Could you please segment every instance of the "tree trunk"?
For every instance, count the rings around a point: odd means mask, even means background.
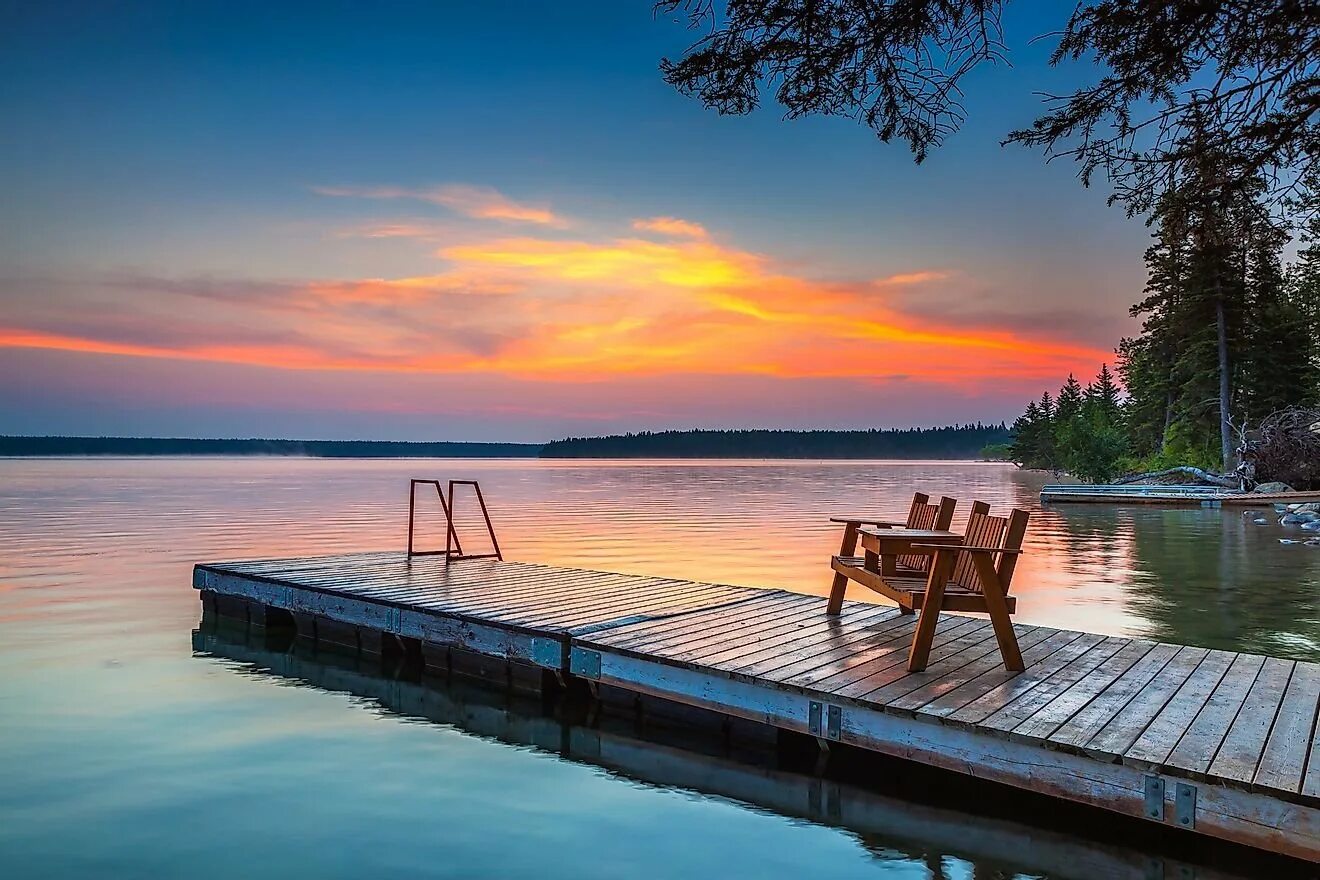
[[[1134,483],[1146,479],[1152,479],[1176,473],[1187,474],[1207,483],[1226,488],[1236,489],[1240,488],[1240,479],[1235,475],[1223,476],[1212,474],[1199,468],[1188,466],[1180,466],[1163,470],[1130,475],[1114,481],[1112,485],[1122,485]]]
[[[1222,287],[1217,277],[1215,282],[1216,296],[1216,313],[1218,353],[1220,429],[1222,470],[1226,472],[1233,470],[1233,455],[1230,398],[1230,384],[1226,320]]]

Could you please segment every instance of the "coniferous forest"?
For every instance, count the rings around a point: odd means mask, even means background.
[[[1008,426],[975,424],[946,427],[855,431],[735,430],[703,430],[644,432],[592,438],[570,438],[545,444],[540,453],[542,458],[734,458],[853,459],[976,459],[1009,439]]]
[[[1250,447],[1264,420],[1320,404],[1320,211],[1319,180],[1309,181],[1309,196],[1289,204],[1282,215],[1268,205],[1266,182],[1258,178],[1238,181],[1230,171],[1230,159],[1208,154],[1188,177],[1163,195],[1152,216],[1153,242],[1145,256],[1148,278],[1142,299],[1132,306],[1130,314],[1143,320],[1139,334],[1122,340],[1117,350],[1117,378],[1106,365],[1086,388],[1070,375],[1057,394],[1044,394],[1015,421],[1011,457],[1022,466],[1069,473],[1086,480],[1104,483],[1122,474],[1188,466],[1227,474],[1239,466],[1240,449]],[[1284,252],[1295,239],[1296,257],[1285,263]]]

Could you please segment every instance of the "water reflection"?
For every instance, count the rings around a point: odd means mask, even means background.
[[[1064,505],[1041,508],[1037,499],[1044,477],[1005,465],[956,462],[797,462],[351,461],[246,459],[0,461],[1,591],[24,589],[32,611],[61,598],[89,575],[87,561],[95,554],[98,580],[141,584],[143,571],[170,570],[168,601],[187,601],[178,587],[193,560],[402,548],[406,521],[406,480],[409,476],[474,477],[482,480],[507,557],[514,559],[825,594],[830,580],[826,559],[837,548],[838,534],[827,518],[846,510],[901,517],[914,490],[959,497],[962,517],[973,499],[1032,510],[1032,522],[1014,583],[1021,621],[1120,635],[1139,635],[1224,649],[1264,651],[1298,659],[1320,659],[1320,549],[1278,542],[1298,532],[1279,526],[1268,509],[1261,524],[1232,510]],[[437,505],[423,506],[422,542],[444,543]],[[475,508],[467,506],[469,537],[482,532]],[[0,613],[18,613],[11,602]]]
[[[903,778],[904,766],[876,758],[823,775],[807,771],[813,756],[787,754],[767,738],[736,738],[694,733],[607,709],[602,713],[584,703],[551,705],[462,678],[392,677],[382,674],[380,660],[341,653],[298,640],[284,640],[222,620],[205,620],[192,636],[197,657],[222,662],[237,674],[326,691],[350,694],[374,712],[433,724],[513,746],[534,748],[566,760],[604,769],[623,781],[724,799],[781,816],[846,830],[888,876],[968,877],[1117,878],[1180,877],[1225,880],[1247,876],[1228,864],[1248,860],[1253,874],[1269,863],[1272,876],[1287,877],[1298,867],[1223,848],[1205,852],[1205,841],[1177,857],[1132,843],[1133,826],[1086,814],[1087,828],[1102,829],[1095,838],[1058,830],[1042,812],[1040,803],[1020,807],[994,789],[961,786],[943,776],[918,773],[915,778]],[[967,804],[985,804],[988,793],[998,815],[967,812]],[[877,782],[867,787],[851,783],[863,773]]]
[[[756,876],[876,876],[928,876],[930,862],[954,878],[992,869],[1001,850],[1014,870],[1037,870],[1024,854],[1059,846],[1063,877],[1070,858],[1087,865],[1095,846],[1032,826],[999,835],[985,819],[931,817],[928,801],[898,795],[889,805],[841,790],[836,821],[827,784],[813,802],[810,784],[758,764],[754,772],[648,746],[611,760],[625,776],[713,796],[605,784],[551,743],[533,754],[470,736],[477,723],[437,716],[459,729],[404,723],[415,714],[352,712],[349,704],[410,684],[376,679],[340,688],[330,677],[352,672],[330,664],[309,676],[340,699],[298,685],[276,692],[264,683],[190,658],[198,604],[189,582],[194,561],[403,548],[408,476],[480,478],[509,558],[825,593],[838,534],[826,519],[842,510],[901,516],[915,490],[1010,505],[1034,511],[1026,552],[1014,581],[1023,621],[1320,659],[1320,550],[1277,543],[1290,532],[1225,510],[1064,507],[1041,510],[1035,501],[1041,479],[1006,466],[942,462],[594,462],[251,459],[0,460],[0,864],[47,876],[173,876],[182,868],[197,877],[447,873],[451,876],[694,877],[735,857]],[[548,865],[546,852],[593,852],[591,864]],[[604,726],[577,737],[602,735],[602,756],[624,752]],[[1102,846],[1095,877],[1123,859]],[[538,714],[505,714],[511,726],[540,725]],[[725,797],[773,810],[762,816],[720,800]],[[481,717],[485,703],[465,698],[463,712]],[[977,828],[975,847],[949,824]],[[425,540],[444,541],[433,514]],[[508,734],[522,748],[540,740]],[[285,660],[247,658],[267,668]]]

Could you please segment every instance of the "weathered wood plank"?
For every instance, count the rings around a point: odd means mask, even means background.
[[[1248,783],[1254,778],[1281,703],[1286,692],[1296,663],[1269,657],[1264,662],[1256,679],[1209,766],[1209,775],[1217,778]]]
[[[911,673],[901,680],[874,693],[866,695],[866,699],[883,703],[886,709],[913,712],[929,703],[937,696],[969,682],[990,670],[1004,669],[996,641],[994,649],[981,651],[977,657],[955,667],[953,657],[941,663],[939,668],[929,668],[923,673]],[[1045,627],[1033,627],[1028,630],[1020,627],[1018,637],[1025,663],[1030,665],[1036,658],[1026,652],[1060,633],[1060,631]]]
[[[823,625],[816,628],[813,638],[800,637],[782,645],[741,656],[734,663],[726,664],[726,668],[745,676],[761,676],[770,680],[785,681],[799,671],[814,669],[823,662],[822,657],[851,653],[858,644],[875,645],[882,644],[910,633],[910,618],[902,616],[891,606],[875,606],[885,608],[888,613],[860,624],[849,624],[839,618],[829,617]]]
[[[1124,755],[1210,653],[1206,648],[1183,647],[1165,667],[1161,674],[1145,685],[1123,709],[1081,743],[1081,748],[1086,754],[1106,760]],[[1086,731],[1078,730],[1077,739],[1086,736]]]
[[[1264,657],[1238,654],[1227,671],[1190,724],[1178,739],[1177,744],[1164,762],[1167,766],[1181,769],[1200,777],[1207,770],[1233,721],[1237,716],[1264,663]]]
[[[897,654],[905,654],[912,637],[912,619],[909,615],[897,623],[893,631],[882,637],[842,640],[827,653],[819,653],[788,665],[778,664],[757,671],[781,682],[791,681],[799,685],[827,692],[889,665]],[[935,638],[944,641],[966,628],[982,622],[966,618],[947,616],[940,621]]]
[[[978,729],[999,732],[1006,734],[1084,677],[1093,673],[1114,655],[1128,648],[1130,644],[1126,639],[1112,637],[1105,640],[1012,701],[978,723]]]
[[[730,632],[709,632],[673,641],[651,645],[646,651],[673,661],[708,664],[716,662],[709,659],[725,651],[736,656],[774,648],[778,643],[801,637],[804,630],[824,632],[827,619],[818,606],[804,607],[789,606],[787,611],[759,619],[756,623],[738,627]]]
[[[979,620],[976,624],[959,630],[956,636],[940,644],[933,644],[927,660],[927,670],[936,665],[946,669],[959,667],[982,655],[994,640],[994,629],[988,622]],[[910,672],[905,658],[900,662],[869,673],[860,679],[834,688],[832,693],[840,697],[882,704],[887,701],[882,693],[884,689],[914,673]]]
[[[621,649],[639,653],[672,654],[680,651],[718,645],[723,637],[735,629],[750,634],[772,631],[801,619],[814,616],[815,612],[798,604],[780,601],[749,609],[740,607],[729,609],[727,613],[716,612],[699,628],[672,632],[662,628],[651,636],[614,646]]]
[[[1010,731],[1010,737],[1024,741],[1040,741],[1046,739],[1077,713],[1099,698],[1103,691],[1125,674],[1155,647],[1153,643],[1142,640],[1135,640],[1126,644],[1114,655],[1046,703]]]
[[[894,609],[876,605],[866,608],[844,609],[840,615],[827,617],[816,606],[805,619],[797,618],[788,625],[768,633],[763,633],[751,640],[734,640],[709,646],[693,655],[693,660],[709,666],[735,668],[740,665],[755,662],[761,655],[769,652],[781,656],[799,646],[814,643],[835,628],[842,629],[865,625],[897,617],[899,613]]]
[[[1180,650],[1179,646],[1158,643],[1144,656],[1069,719],[1046,737],[1053,746],[1069,748],[1079,748],[1124,711],[1147,685],[1161,674]]]
[[[1068,645],[1054,652],[1024,673],[1012,675],[980,696],[944,716],[947,723],[957,726],[977,726],[988,717],[1002,710],[1032,690],[1059,670],[1066,667],[1104,642],[1106,637],[1093,634],[1084,634]]]
[[[919,714],[935,718],[943,718],[985,695],[999,686],[1020,676],[1025,679],[1038,675],[1034,666],[1081,637],[1081,633],[1069,631],[1055,631],[1038,644],[1024,649],[1025,672],[1017,673],[1006,669],[1000,664],[990,663],[981,671],[969,670],[970,677],[963,681],[956,678],[943,679],[929,684],[905,698],[902,703],[922,701],[918,706],[906,706],[897,701],[893,705],[898,708],[913,708],[919,710]],[[1043,627],[1038,631],[1049,631]]]
[[[635,627],[597,635],[596,640],[613,647],[636,651],[645,651],[660,645],[682,644],[683,640],[706,637],[712,633],[722,631],[732,625],[747,626],[763,621],[771,621],[782,615],[786,608],[798,607],[799,603],[791,595],[775,592],[738,607],[736,612],[725,609],[715,609],[708,612],[700,611],[690,615],[640,627]]]
[[[1297,662],[1253,780],[1253,787],[1260,789],[1272,789],[1285,792],[1301,791],[1312,735],[1316,727],[1318,705],[1320,707],[1320,665],[1306,662]]]

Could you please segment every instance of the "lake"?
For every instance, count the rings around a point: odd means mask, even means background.
[[[1023,622],[1320,660],[1320,549],[1279,543],[1300,533],[1277,525],[1272,512],[1070,506],[1041,510],[1036,497],[1044,478],[1005,465],[958,462],[704,462],[162,458],[0,461],[0,866],[17,876],[213,877],[348,876],[382,872],[462,877],[597,877],[792,876],[869,877],[1102,876],[1113,866],[1164,858],[1164,845],[1054,828],[1047,817],[998,816],[993,804],[966,810],[928,791],[862,789],[655,742],[628,730],[609,735],[462,684],[425,691],[369,671],[297,656],[235,633],[218,640],[198,632],[199,604],[190,582],[193,562],[404,547],[408,476],[480,479],[507,559],[826,593],[838,533],[827,517],[851,511],[902,518],[914,490],[959,497],[961,517],[973,498],[1032,510],[1026,552],[1013,581]],[[424,541],[444,540],[435,500],[423,498]]]

